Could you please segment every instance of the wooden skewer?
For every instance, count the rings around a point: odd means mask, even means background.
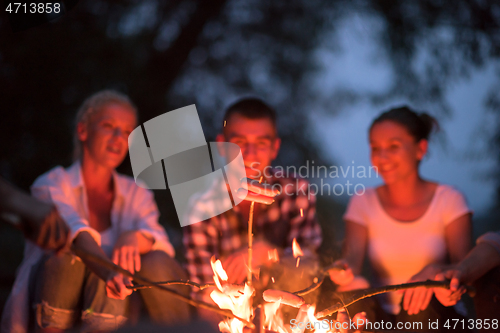
[[[253,201],[252,200],[250,207],[249,213],[248,230],[248,269],[247,282],[249,286],[252,286],[252,267],[253,245],[253,220],[254,206],[255,202]],[[260,183],[262,182],[263,176],[261,176],[259,182]]]
[[[161,285],[165,286],[170,285],[184,285],[198,288],[201,290],[203,290],[210,287],[214,287],[216,285],[213,283],[208,283],[203,285],[187,280],[173,280],[169,281],[155,282],[152,284],[157,285]],[[153,287],[153,285],[148,285],[137,284],[130,286],[125,286],[129,289],[134,290],[144,289]]]
[[[408,289],[419,287],[434,288],[449,288],[450,281],[437,281],[428,280],[424,281],[394,285],[385,286],[376,288],[370,288],[362,290],[355,294],[351,297],[330,307],[319,312],[315,315],[317,319],[320,319],[330,315],[356,302],[365,298],[370,297],[375,295],[399,290]],[[468,293],[472,296],[475,294],[475,289],[471,287],[467,286]]]
[[[315,278],[315,282],[310,286],[302,290],[294,292],[294,294],[298,295],[299,296],[303,296],[314,291],[320,287],[324,281],[325,277],[324,275],[320,275],[320,277],[319,278]]]
[[[173,296],[193,306],[201,308],[232,318],[238,319],[251,329],[255,328],[254,324],[246,320],[235,315],[230,311],[219,308],[204,302],[194,300],[162,285],[153,282],[137,274],[133,274],[117,265],[116,265],[82,249],[72,244],[71,248],[72,252],[79,257],[85,260],[92,261],[106,268],[131,278],[135,281],[144,285],[158,288],[167,292]]]

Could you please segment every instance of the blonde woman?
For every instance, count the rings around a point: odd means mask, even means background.
[[[54,203],[70,229],[70,236],[73,244],[106,260],[111,261],[132,273],[137,272],[157,281],[185,278],[183,270],[173,258],[174,250],[164,230],[158,223],[159,214],[152,192],[137,186],[132,179],[115,171],[125,158],[128,148],[128,136],[137,124],[137,111],[127,96],[113,91],[101,91],[88,98],[77,113],[75,137],[75,162],[68,168],[56,167],[38,178],[32,186],[32,194],[40,199]],[[33,290],[34,326],[41,332],[60,332],[80,325],[85,331],[114,330],[126,321],[127,296],[132,292],[127,287],[132,281],[122,275],[90,262],[82,262],[69,252],[61,256],[45,255],[31,243],[27,245],[24,261],[20,269],[3,318],[2,330],[6,332],[23,332],[27,330],[29,303],[28,286]],[[146,288],[141,294],[144,304],[154,322],[171,323],[187,319],[189,312],[188,306],[175,300],[167,293]]]

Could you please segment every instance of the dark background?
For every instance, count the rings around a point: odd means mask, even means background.
[[[66,1],[65,14],[57,18],[0,13],[0,174],[26,191],[36,177],[57,165],[67,166],[71,163],[73,118],[80,103],[89,95],[104,88],[113,88],[128,94],[138,107],[141,123],[165,112],[191,104],[196,104],[207,140],[211,142],[221,127],[224,107],[240,96],[253,95],[261,97],[277,109],[279,116],[279,131],[284,143],[276,164],[302,166],[306,160],[314,160],[317,164],[333,165],[335,161],[323,154],[308,115],[310,105],[317,105],[320,112],[332,116],[361,98],[368,99],[376,110],[389,99],[400,98],[414,104],[424,101],[433,105],[437,113],[454,113],[443,97],[450,85],[500,57],[500,2],[483,0],[393,0],[293,0],[283,1],[251,0],[107,1],[88,0],[84,1]],[[382,92],[362,94],[351,87],[338,87],[326,98],[320,96],[307,80],[320,71],[314,55],[319,45],[327,45],[333,50],[340,48],[334,34],[342,20],[353,14],[376,19],[378,32],[372,40],[389,59],[395,75],[390,86]],[[5,226],[0,226],[0,305],[5,300],[13,281],[15,269],[22,258],[23,241],[20,234]],[[319,217],[327,240],[341,239],[343,205],[332,197],[318,197]],[[176,247],[180,246],[180,227],[168,191],[154,191],[162,214],[161,220]],[[500,105],[498,80],[485,102],[485,109],[495,115],[497,130]],[[489,137],[488,152],[500,163],[500,133]],[[498,228],[496,207],[481,222],[481,231]],[[422,46],[430,58],[418,72],[412,65]],[[335,241],[327,241],[323,252],[332,258],[338,253]],[[500,177],[497,168],[488,175],[499,189]],[[127,157],[119,171],[131,174],[130,163]],[[445,43],[440,36],[443,29],[449,33]]]

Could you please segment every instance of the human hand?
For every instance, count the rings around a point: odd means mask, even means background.
[[[354,278],[354,275],[350,267],[348,262],[344,259],[339,259],[333,263],[331,267],[328,271],[331,280],[336,284],[340,286],[346,285],[352,282]]]
[[[128,231],[121,234],[116,243],[113,250],[112,255],[112,259],[113,263],[119,266],[133,274],[141,269],[141,263],[138,238],[137,231]]]
[[[30,205],[31,208],[29,213],[24,216],[21,228],[26,237],[42,248],[48,250],[53,250],[59,253],[63,252],[69,248],[69,236],[70,232],[68,227],[59,214],[55,206],[39,201],[34,198],[33,201]]]
[[[106,282],[106,293],[108,297],[115,299],[120,299],[122,300],[132,293],[132,289],[129,289],[125,286],[132,284],[129,278],[125,277],[121,273],[111,272]]]
[[[417,287],[419,288],[414,288],[403,291],[404,295],[403,300],[403,307],[409,315],[417,314],[421,311],[425,310],[430,302],[432,298],[433,292],[433,288]],[[415,275],[411,277],[408,283],[415,282],[430,280],[434,278],[437,272],[437,267],[433,265],[428,265]]]
[[[273,189],[271,185],[267,184],[262,184],[255,180],[247,178],[243,178],[240,184],[241,188],[236,193],[239,198],[244,200],[258,202],[256,203],[272,204],[276,195],[280,194],[279,190],[275,188]]]
[[[460,299],[462,295],[466,292],[466,288],[460,285],[463,273],[459,267],[451,267],[443,272],[436,275],[435,280],[440,281],[444,281],[446,277],[447,279],[451,279],[450,284],[450,289],[440,288],[434,288],[434,293],[436,297],[442,305],[447,306],[452,306],[456,304]]]
[[[355,330],[351,329],[352,325],[350,325],[350,319],[344,308],[338,312],[337,317],[337,321],[341,323],[339,332],[344,333],[357,333],[362,331],[366,325],[367,319],[366,313],[364,312],[357,313],[353,318],[352,321],[354,324]]]

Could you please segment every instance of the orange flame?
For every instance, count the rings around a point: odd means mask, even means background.
[[[275,262],[279,261],[279,257],[277,249],[273,249],[268,251],[268,257],[269,261],[274,262]]]
[[[225,282],[229,279],[228,278],[227,274],[223,268],[220,260],[215,260],[215,259],[214,255],[211,259],[211,263],[212,269],[214,273],[214,281],[218,289],[221,291],[223,290],[221,280]]]
[[[296,240],[296,238],[294,238],[292,243],[292,247],[293,253],[294,258],[296,258],[304,255],[301,249],[301,248]]]
[[[268,302],[263,305],[264,314],[265,314],[264,326],[267,330],[282,333],[287,333],[286,327],[282,317],[278,312],[278,311],[281,304],[278,300],[278,302]]]
[[[250,321],[253,315],[252,300],[254,289],[247,285],[246,283],[244,287],[235,285],[231,285],[227,283],[228,278],[226,273],[222,266],[220,260],[215,260],[215,257],[211,257],[211,263],[214,274],[214,281],[218,290],[213,290],[210,295],[213,301],[222,309],[228,309],[235,315],[246,320]],[[236,333],[243,333],[244,324],[239,320],[234,318],[232,319],[227,319],[219,323],[219,328],[221,332]]]
[[[312,325],[311,326],[315,328],[314,333],[326,333],[330,331],[322,326],[322,322],[317,319],[314,315],[315,310],[315,306],[313,305],[307,309],[307,314],[308,318]]]

